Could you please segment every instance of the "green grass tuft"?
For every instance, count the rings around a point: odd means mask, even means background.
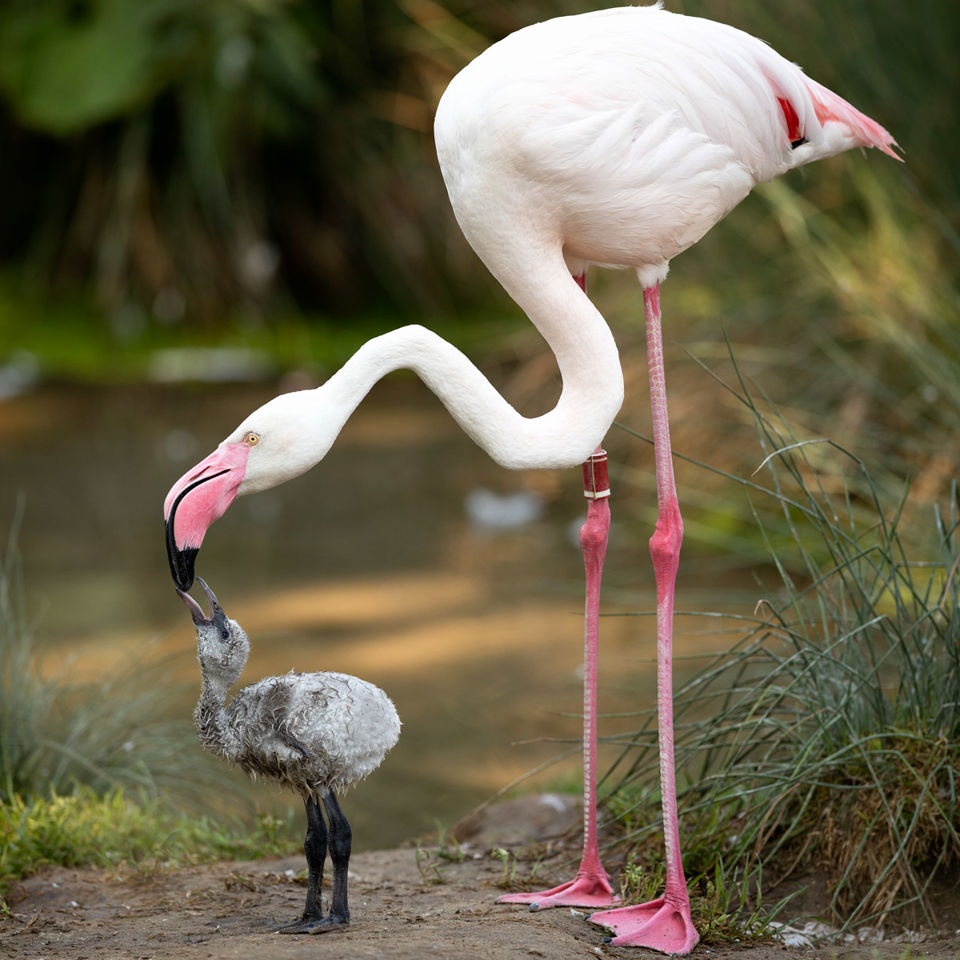
[[[17,880],[27,877],[48,865],[112,867],[131,866],[141,870],[223,859],[250,859],[293,852],[296,846],[290,823],[262,814],[253,829],[234,824],[215,824],[206,818],[173,814],[161,801],[144,795],[134,800],[118,787],[101,796],[89,787],[82,787],[70,794],[25,799],[17,795],[0,802],[0,909],[5,909],[3,897]]]

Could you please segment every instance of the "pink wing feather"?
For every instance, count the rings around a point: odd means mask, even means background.
[[[898,145],[889,132],[879,124],[855,108],[842,98],[823,85],[804,75],[804,81],[811,95],[816,115],[821,124],[831,121],[840,122],[848,127],[863,147],[876,147],[895,159],[902,160],[890,147]]]

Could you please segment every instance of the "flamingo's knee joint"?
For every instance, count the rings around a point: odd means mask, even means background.
[[[675,504],[663,511],[658,519],[655,531],[649,542],[650,555],[656,568],[664,567],[676,569],[679,561],[680,550],[683,538],[683,524],[679,509]]]

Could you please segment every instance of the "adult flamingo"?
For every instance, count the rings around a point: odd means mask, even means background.
[[[520,30],[487,50],[455,77],[439,104],[434,132],[441,169],[457,219],[472,247],[545,338],[556,358],[564,384],[558,404],[545,415],[527,419],[510,406],[462,353],[423,327],[409,325],[367,342],[323,387],[277,397],[250,415],[214,452],[175,483],[165,503],[171,570],[180,589],[190,588],[195,557],[207,529],[237,495],[263,490],[304,472],[325,455],[348,417],[376,381],[395,368],[412,368],[437,395],[463,429],[502,466],[513,469],[565,467],[588,461],[622,404],[623,384],[616,344],[603,318],[585,295],[584,274],[589,264],[634,268],[643,287],[659,516],[650,543],[657,591],[659,745],[666,856],[665,896],[650,903],[605,911],[589,918],[617,933],[611,942],[687,954],[697,942],[681,861],[674,775],[671,674],[672,617],[682,526],[673,477],[663,365],[659,290],[671,258],[693,244],[759,183],[813,160],[857,146],[874,146],[895,157],[887,131],[759,41],[729,26],[666,12],[657,6],[619,8],[560,18]],[[615,902],[596,850],[594,798],[588,776],[594,762],[593,730],[585,730],[587,801],[584,859],[574,882],[524,898],[545,906],[563,903],[605,905]],[[583,537],[588,581],[587,653],[596,655],[595,617],[591,628],[609,516],[606,501],[593,499]],[[593,701],[589,669],[585,699]]]

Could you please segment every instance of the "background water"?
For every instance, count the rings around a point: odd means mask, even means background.
[[[416,380],[400,377],[378,385],[348,424],[329,456],[308,474],[271,491],[238,500],[209,533],[196,567],[251,636],[253,651],[243,681],[291,669],[351,671],[384,687],[395,701],[405,726],[399,743],[380,770],[346,800],[360,848],[392,844],[454,821],[517,777],[557,755],[567,755],[534,780],[541,785],[577,787],[580,757],[568,753],[580,735],[583,571],[575,536],[584,512],[578,471],[511,473],[496,466],[458,430],[437,400]],[[29,608],[37,635],[48,644],[47,668],[84,681],[128,669],[138,681],[149,671],[170,688],[169,712],[187,725],[199,684],[192,625],[170,585],[162,533],[162,500],[171,483],[282,384],[252,386],[83,388],[49,386],[6,402],[0,411],[0,518],[5,526],[22,504],[20,543]],[[609,616],[602,620],[599,710],[615,714],[648,708],[654,696],[652,618]],[[603,612],[653,609],[652,578],[643,541],[624,531],[615,499]],[[464,501],[476,489],[534,493],[542,505],[542,516],[517,529],[495,532],[470,520]],[[696,625],[678,638],[677,659],[726,642]],[[282,811],[299,806],[297,799],[260,786],[253,795],[256,806]],[[634,729],[633,718],[613,717],[601,722],[601,734]],[[224,767],[225,783],[243,784],[242,775]],[[601,769],[615,754],[611,746],[602,754]]]

